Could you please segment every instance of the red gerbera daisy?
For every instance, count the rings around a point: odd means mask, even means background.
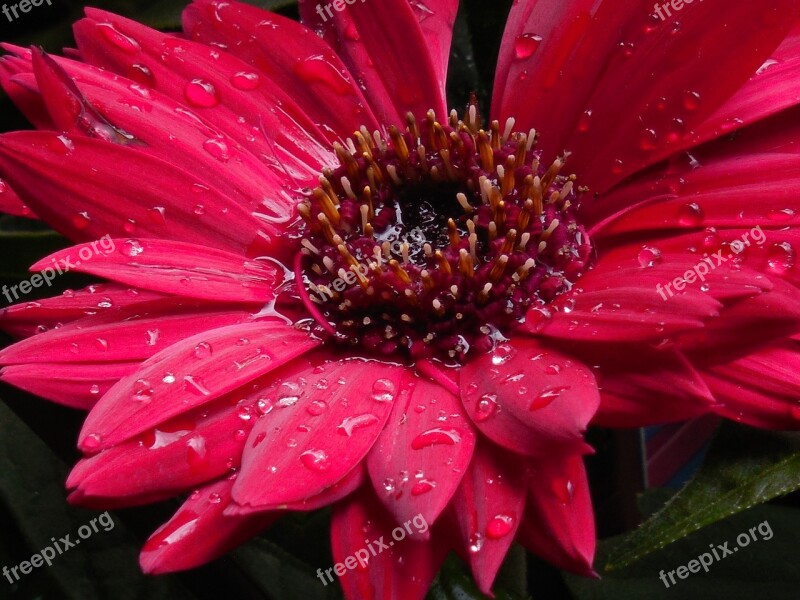
[[[372,0],[324,7],[300,0],[305,25],[240,3],[198,0],[184,11],[184,36],[169,35],[94,8],[74,28],[78,49],[61,58],[10,46],[0,65],[0,84],[40,130],[0,136],[0,173],[8,182],[3,208],[21,215],[30,210],[79,245],[42,260],[32,270],[78,270],[113,282],[4,310],[0,326],[24,340],[0,352],[1,379],[62,404],[89,411],[78,445],[86,455],[69,476],[70,501],[93,507],[132,506],[190,493],[184,507],[147,542],[140,561],[146,572],[158,573],[194,567],[230,550],[285,513],[333,505],[332,543],[335,559],[349,565],[341,581],[348,598],[423,598],[448,549],[462,553],[487,594],[514,539],[560,568],[591,575],[595,536],[581,434],[589,424],[635,427],[715,413],[760,427],[789,428],[799,424],[796,334],[800,320],[794,261],[798,160],[795,104],[798,37],[796,0],[775,0],[755,13],[750,5],[711,0],[685,7],[671,22],[652,12],[649,0],[519,0],[512,9],[500,52],[490,119],[485,122],[474,99],[461,113],[447,111],[444,84],[458,0]],[[373,540],[391,540],[398,527],[410,537],[375,552],[353,569],[347,561]]]

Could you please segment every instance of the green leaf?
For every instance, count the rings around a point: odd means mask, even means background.
[[[621,568],[705,526],[756,505],[785,494],[800,489],[800,434],[766,432],[747,427],[726,423],[720,429],[702,466],[692,480],[659,511],[628,536],[610,556],[606,569],[612,570]]]
[[[604,574],[599,581],[567,574],[565,578],[570,589],[579,600],[673,600],[681,598],[712,600],[732,600],[742,598],[769,598],[775,600],[792,600],[797,597],[797,587],[800,582],[800,572],[797,568],[796,550],[800,541],[800,509],[780,506],[762,505],[717,522],[667,547],[655,552],[627,567]],[[753,527],[758,541],[750,539],[747,544],[730,554],[717,550],[720,560],[713,560],[706,573],[701,566],[698,573],[689,573],[685,580],[677,576],[677,567],[686,566],[701,555],[726,544],[729,551],[738,546],[737,536],[748,533]],[[625,540],[621,537],[603,541],[598,548],[598,564],[603,563],[616,546]],[[759,524],[765,532],[767,522],[773,537],[766,539],[758,530]],[[668,589],[659,577],[662,570],[669,585]],[[669,579],[669,571],[674,571],[675,585]],[[714,555],[709,553],[706,563]]]
[[[0,402],[0,521],[3,533],[0,543],[3,564],[11,569],[49,546],[69,534],[71,541],[80,540],[80,544],[56,554],[51,567],[44,565],[26,575],[18,571],[19,581],[0,578],[0,597],[24,600],[32,598],[57,598],[67,600],[131,600],[145,598],[152,600],[190,600],[194,597],[173,578],[145,578],[138,567],[139,542],[129,534],[118,515],[111,515],[112,524],[104,519],[105,527],[98,523],[98,531],[81,540],[77,531],[99,517],[101,513],[69,507],[63,485],[67,468],[49,449],[4,403]]]

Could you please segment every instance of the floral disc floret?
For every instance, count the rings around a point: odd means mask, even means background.
[[[524,321],[528,309],[546,304],[568,290],[589,266],[593,250],[587,233],[577,218],[580,200],[587,190],[576,186],[576,176],[562,174],[566,155],[546,166],[535,149],[536,132],[514,133],[514,119],[509,119],[503,130],[496,120],[484,131],[475,104],[470,104],[462,121],[453,110],[448,121],[440,123],[432,110],[421,121],[409,114],[404,132],[391,125],[385,134],[362,127],[345,145],[334,144],[340,166],[324,171],[319,184],[298,207],[303,248],[297,271],[301,294],[322,328],[336,339],[369,348],[382,354],[403,352],[413,358],[438,357],[464,361],[470,349],[485,350]]]

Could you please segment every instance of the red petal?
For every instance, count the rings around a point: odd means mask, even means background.
[[[797,226],[800,222],[800,214],[793,209],[800,190],[800,155],[765,153],[741,155],[717,160],[694,170],[678,171],[671,180],[672,195],[665,198],[649,197],[620,213],[617,219],[592,233],[596,237],[649,230],[681,229],[690,230],[702,227],[729,227],[738,228],[759,226],[769,228]],[[764,172],[769,172],[771,177],[763,178]]]
[[[202,173],[204,182],[249,210],[266,213],[260,225],[273,238],[280,230],[277,224],[289,219],[296,201],[287,190],[294,183],[283,173],[277,174],[268,164],[179,103],[156,91],[96,68],[69,60],[35,54],[31,69],[36,68],[36,79],[32,79],[31,85],[42,87],[53,111],[71,107],[59,120],[60,129],[76,135],[86,135],[122,145],[135,146],[138,151],[163,159],[185,172]],[[194,212],[198,220],[208,212],[203,195],[213,196],[210,190],[197,181],[192,188],[195,204]]]
[[[589,273],[579,283],[590,291],[577,289],[560,297],[546,309],[534,308],[528,314],[527,330],[540,335],[564,339],[603,342],[613,341],[624,342],[659,340],[679,332],[702,328],[705,320],[719,315],[721,303],[699,290],[689,290],[669,298],[666,292],[655,287],[639,288],[616,273],[611,276],[599,271]],[[609,286],[605,289],[592,289],[600,286]],[[667,284],[671,280],[664,278],[663,282]],[[617,285],[631,287],[611,287]]]
[[[390,419],[368,456],[367,465],[374,489],[397,522],[401,523],[421,513],[429,524],[433,524],[449,502],[470,462],[475,443],[475,434],[471,423],[464,413],[459,398],[437,384],[420,379],[415,379],[410,392],[397,397]]]
[[[800,429],[800,357],[796,343],[790,342],[770,347],[730,362],[705,368],[703,374],[710,388],[720,403],[717,413],[727,418],[756,427],[775,429]]]
[[[247,260],[234,254],[206,246],[158,239],[105,239],[96,252],[98,242],[77,246],[60,251],[40,261],[31,267],[31,271],[40,271],[57,263],[65,270],[73,270],[167,294],[177,294],[190,298],[237,302],[268,302],[274,298],[273,290],[281,282],[283,275],[272,262]]]
[[[484,594],[491,596],[491,587],[513,541],[524,514],[526,491],[524,469],[521,462],[512,455],[490,444],[482,443],[476,450],[475,455],[453,500],[453,508],[460,527],[460,543],[464,548],[477,584]]]
[[[134,372],[138,367],[138,363],[93,363],[70,364],[46,363],[30,365],[18,365],[3,368],[0,372],[0,380],[36,395],[60,404],[82,410],[90,410],[102,395],[122,378]]]
[[[83,498],[117,498],[124,501],[129,498],[135,503],[137,497],[158,494],[164,497],[174,496],[239,468],[246,439],[259,416],[266,410],[264,391],[271,379],[268,375],[265,379],[215,402],[172,419],[141,435],[79,462],[70,474],[66,484],[70,488],[77,488]],[[98,448],[104,440],[96,437]]]
[[[164,574],[198,567],[223,555],[255,536],[279,518],[280,513],[271,512],[247,516],[230,516],[223,513],[231,501],[231,490],[236,476],[203,487],[192,494],[172,518],[155,532],[148,540],[141,551],[140,564],[143,571],[148,574]]]
[[[614,346],[598,350],[593,357],[582,357],[585,363],[597,365],[598,385],[601,391],[601,404],[591,424],[603,427],[619,427],[634,428],[685,420],[708,413],[716,402],[705,382],[689,360],[680,353],[670,349],[656,350],[650,348]]]
[[[165,299],[109,310],[98,315],[86,317],[75,322],[30,338],[0,351],[0,364],[105,362],[136,361],[144,360],[177,342],[195,334],[219,327],[252,320],[252,313],[231,307],[210,307],[177,299]]]
[[[207,44],[222,45],[230,52],[256,68],[259,75],[267,80],[264,84],[275,85],[288,93],[315,122],[325,124],[328,129],[323,132],[331,142],[350,136],[364,124],[370,131],[379,126],[353,77],[331,47],[307,28],[281,15],[236,2],[222,3],[210,0],[201,0],[187,7],[183,14],[184,30],[191,39]],[[269,22],[269,27],[261,24]]]
[[[581,456],[553,455],[537,462],[531,469],[528,490],[526,515],[518,534],[519,541],[528,549],[559,568],[585,576],[593,576],[592,563],[596,544],[594,518],[586,473]]]
[[[520,454],[539,456],[569,449],[573,451],[584,448],[582,433],[598,407],[599,396],[594,376],[586,366],[529,338],[518,337],[500,345],[493,352],[477,358],[462,368],[461,385],[461,397],[468,413],[479,430],[497,444]]]
[[[148,301],[164,297],[153,292],[109,284],[94,284],[78,291],[68,290],[59,296],[14,305],[0,311],[0,329],[19,337],[28,337],[84,317],[100,313],[110,309]]]
[[[222,50],[156,31],[138,23],[107,12],[86,8],[87,18],[76,23],[73,28],[78,47],[87,61],[136,80],[137,65],[144,65],[151,73],[142,82],[199,112],[202,117],[260,156],[274,156],[277,149],[280,158],[302,177],[312,176],[336,158],[321,142],[324,138],[317,126],[303,112],[289,96],[277,87],[262,85],[252,90],[241,90],[234,84],[236,74],[253,70],[248,64]],[[243,116],[245,123],[239,121]]]
[[[364,458],[377,439],[389,416],[393,402],[403,388],[405,369],[380,362],[356,360],[333,360],[312,364],[307,360],[300,360],[276,375],[265,397],[274,407],[271,412],[258,422],[248,438],[241,474],[234,489],[234,499],[242,506],[262,507],[301,501],[320,493],[340,480]]]
[[[106,394],[88,416],[82,430],[80,447],[86,450],[105,449],[142,432],[184,412],[206,404],[235,389],[283,365],[319,344],[305,333],[283,323],[263,321],[243,323],[202,332],[166,348],[143,363],[137,371],[121,381]],[[92,447],[86,447],[86,436],[93,435]],[[97,435],[104,441],[98,446],[94,441]]]
[[[331,541],[334,559],[339,567],[318,571],[318,576],[326,586],[338,575],[347,600],[423,600],[427,593],[445,557],[446,551],[441,542],[433,535],[429,541],[421,541],[420,534],[428,532],[428,525],[421,515],[399,527],[383,508],[379,500],[372,494],[371,490],[367,489],[353,496],[335,508],[331,525]]]
[[[270,241],[250,212],[203,181],[197,174],[181,170],[168,162],[142,153],[132,148],[114,145],[102,140],[66,136],[48,132],[15,132],[0,136],[0,172],[38,215],[71,239],[84,242],[108,235],[112,237],[129,236],[133,230],[138,237],[154,237],[196,243],[243,254],[263,238]],[[205,217],[195,214],[197,203],[204,203]],[[125,165],[125,178],[119,176],[119,165]]]
[[[33,212],[19,197],[4,180],[0,179],[0,212],[11,215],[32,219],[38,218]]]

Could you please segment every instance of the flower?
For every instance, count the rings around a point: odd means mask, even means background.
[[[286,513],[333,505],[332,546],[338,562],[405,525],[410,535],[340,577],[348,598],[422,598],[450,548],[466,556],[480,588],[487,594],[514,539],[560,568],[591,576],[595,537],[581,434],[588,425],[637,427],[714,413],[759,427],[793,428],[799,421],[796,336],[800,319],[794,264],[798,159],[794,145],[797,30],[789,17],[798,1],[777,0],[764,9],[711,0],[684,8],[671,22],[651,13],[647,2],[522,0],[512,7],[498,61],[490,122],[472,99],[461,115],[446,110],[444,85],[457,0],[376,0],[326,9],[301,0],[302,25],[241,3],[199,0],[185,9],[183,37],[162,33],[93,8],[74,26],[78,49],[61,58],[6,45],[0,71],[1,85],[40,130],[0,136],[0,173],[7,181],[6,210],[36,215],[78,244],[32,266],[35,271],[62,264],[112,282],[5,309],[0,326],[23,340],[0,352],[1,379],[62,404],[89,410],[78,444],[85,455],[69,476],[70,501],[92,507],[132,506],[188,494],[184,507],[147,542],[140,559],[145,572],[158,573],[190,568],[227,552]],[[75,262],[93,239],[113,237],[115,250]],[[431,528],[411,530],[418,516]]]

